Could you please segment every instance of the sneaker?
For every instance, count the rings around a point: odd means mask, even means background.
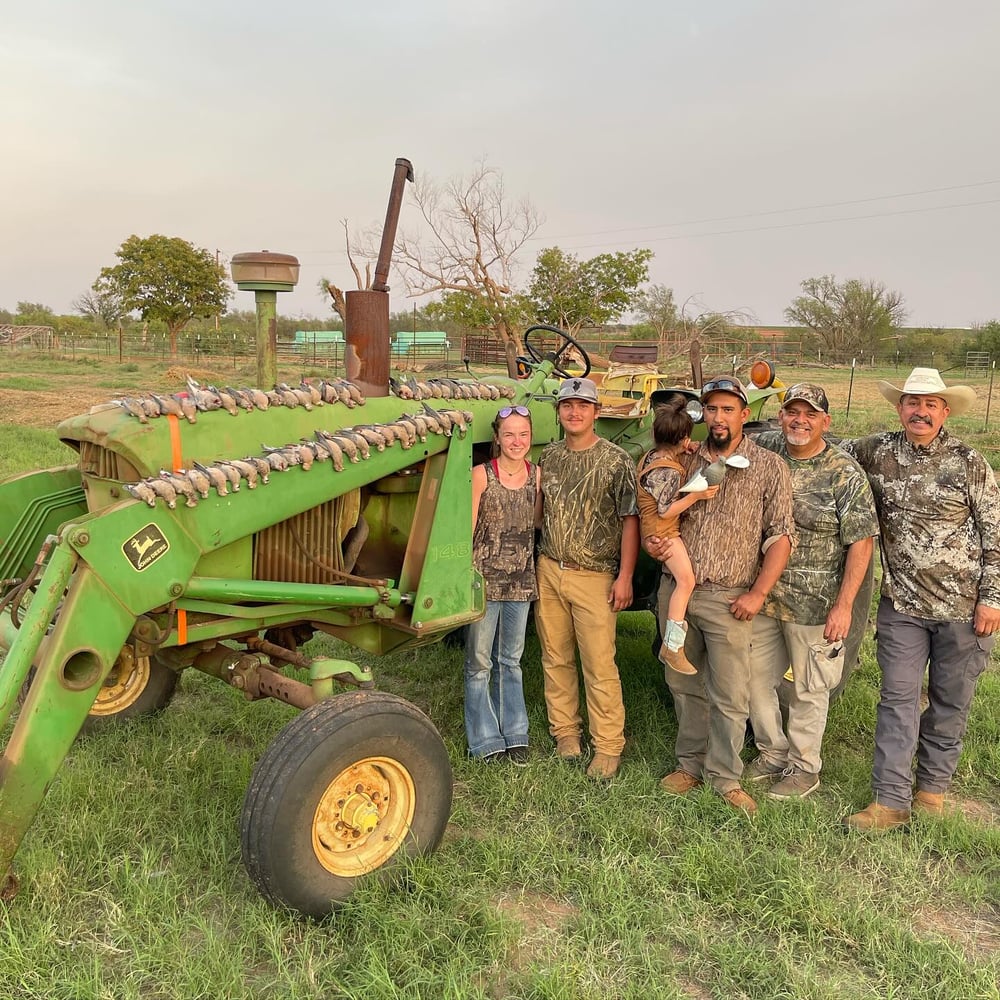
[[[556,753],[559,758],[567,763],[578,764],[582,762],[583,758],[583,753],[579,736],[565,736],[557,738],[556,749]]]
[[[587,769],[586,773],[589,778],[600,781],[610,781],[617,773],[620,765],[621,757],[596,752],[590,765]]]
[[[526,767],[529,762],[529,750],[528,746],[517,746],[509,748],[506,752],[507,757],[509,761],[518,767]]]
[[[779,778],[786,770],[782,765],[770,762],[763,755],[759,755],[744,767],[742,778],[752,783]]]
[[[672,795],[683,796],[703,786],[703,780],[681,769],[677,769],[664,777],[659,782],[660,788]]]
[[[769,798],[780,800],[805,798],[821,786],[818,774],[803,771],[793,765],[783,770],[783,777],[772,786],[767,794]]]
[[[753,798],[741,789],[737,787],[729,791],[721,794],[723,799],[731,808],[741,810],[749,816],[754,815],[757,810],[757,805]]]
[[[910,819],[910,811],[905,809],[895,809],[884,806],[877,802],[873,802],[863,810],[842,820],[846,826],[859,831],[879,833],[906,826]]]

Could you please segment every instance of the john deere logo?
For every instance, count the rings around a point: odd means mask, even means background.
[[[572,387],[574,392],[579,391],[582,383],[579,379],[573,381]]]
[[[123,553],[136,571],[143,571],[167,552],[170,546],[168,541],[157,525],[153,523],[149,523],[128,539],[122,546]]]

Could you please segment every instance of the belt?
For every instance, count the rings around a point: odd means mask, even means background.
[[[557,564],[561,570],[581,571],[586,570],[586,568],[574,562],[554,559],[546,555],[543,555],[544,558]]]

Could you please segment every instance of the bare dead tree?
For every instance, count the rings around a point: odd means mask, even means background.
[[[501,173],[482,160],[468,177],[453,179],[442,185],[427,177],[419,178],[411,193],[422,220],[422,232],[416,235],[404,232],[397,235],[394,260],[410,296],[449,292],[470,300],[482,318],[482,325],[494,330],[504,343],[517,343],[521,306],[513,289],[517,254],[537,231],[543,219],[528,200],[512,201],[507,198]]]
[[[358,290],[367,290],[371,289],[372,269],[371,259],[365,262],[365,272],[363,277],[353,255],[348,219],[344,218],[341,222],[344,232],[346,251],[350,266],[354,274]],[[346,322],[346,302],[343,290],[328,279],[322,276],[319,281],[320,292],[324,295],[329,294],[332,300],[332,307],[342,321]]]

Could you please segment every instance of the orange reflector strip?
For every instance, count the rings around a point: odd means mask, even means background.
[[[167,420],[170,434],[171,454],[172,471],[177,472],[183,468],[180,432],[180,421],[176,414],[167,414]]]
[[[187,644],[187,628],[186,611],[182,609],[178,609],[176,613],[177,630],[178,638],[178,645],[182,646]]]

